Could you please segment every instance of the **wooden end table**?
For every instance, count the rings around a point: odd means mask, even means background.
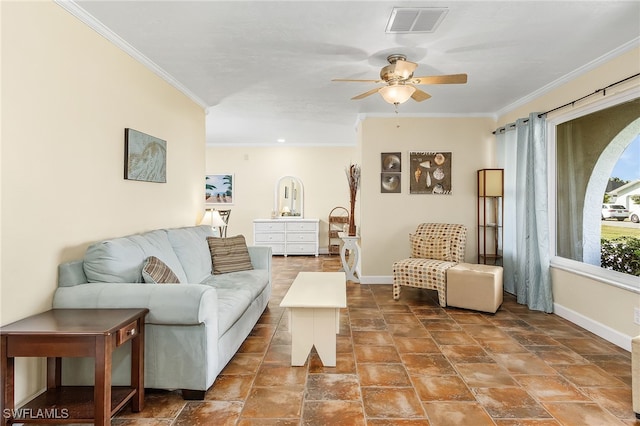
[[[54,309],[4,326],[0,328],[0,361],[2,388],[0,403],[2,407],[2,426],[17,423],[93,423],[97,425],[110,425],[112,416],[128,402],[132,401],[132,412],[143,410],[144,400],[144,319],[149,309]],[[14,391],[14,357],[47,357],[47,390],[20,408],[15,410]],[[61,357],[95,357],[95,386],[61,386]],[[127,341],[131,341],[131,386],[111,387],[112,352]]]

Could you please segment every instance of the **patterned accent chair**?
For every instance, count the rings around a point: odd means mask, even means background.
[[[411,258],[397,261],[393,263],[393,300],[398,300],[400,296],[401,286],[405,286],[430,289],[438,291],[439,306],[446,307],[446,270],[464,261],[467,230],[465,226],[457,224],[431,223],[424,223],[419,225],[415,233],[410,235],[411,251]]]

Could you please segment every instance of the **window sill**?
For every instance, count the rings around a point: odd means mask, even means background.
[[[640,281],[639,277],[615,271],[605,269],[592,265],[560,257],[552,257],[549,266],[579,275],[619,288],[635,293],[640,294]]]

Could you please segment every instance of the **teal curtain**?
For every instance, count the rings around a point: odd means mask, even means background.
[[[506,184],[509,188],[505,188],[505,209],[509,211],[506,204],[508,193],[512,194],[512,217],[508,217],[505,211],[505,227],[508,220],[512,220],[515,226],[505,229],[505,256],[504,261],[505,289],[516,296],[518,303],[526,304],[530,309],[553,313],[553,302],[549,266],[550,254],[548,208],[548,156],[545,119],[538,117],[539,113],[531,113],[527,119],[518,119],[515,124],[515,141],[510,141],[505,138],[498,137],[498,157],[505,169],[505,178],[512,177]],[[507,237],[507,231],[514,233]]]

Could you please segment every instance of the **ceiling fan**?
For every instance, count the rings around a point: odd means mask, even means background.
[[[419,103],[428,99],[432,96],[414,86],[416,85],[439,84],[463,84],[467,82],[467,74],[457,74],[433,76],[413,77],[413,73],[419,64],[417,64],[406,60],[406,56],[401,54],[393,54],[386,57],[389,64],[381,69],[380,74],[380,80],[333,79],[332,81],[353,82],[386,83],[385,86],[372,89],[350,99],[354,100],[358,100],[379,92],[386,102],[397,105],[406,102],[410,97]]]

